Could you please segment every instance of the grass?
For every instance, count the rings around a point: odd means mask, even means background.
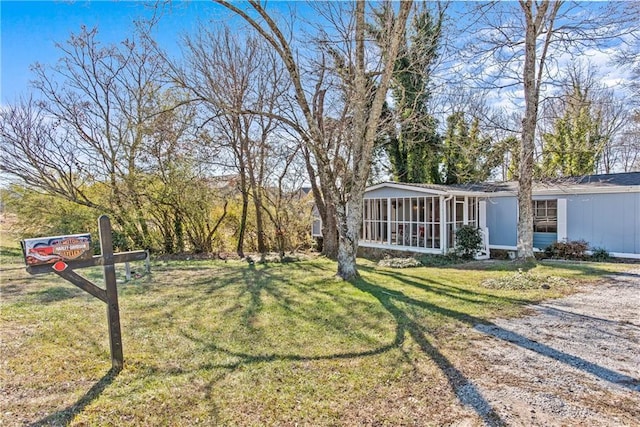
[[[284,425],[425,424],[450,424],[464,419],[481,420],[480,416],[456,397],[457,390],[466,380],[466,349],[474,340],[473,325],[498,316],[516,316],[526,310],[526,304],[571,293],[581,281],[592,281],[603,274],[626,268],[620,264],[573,264],[529,266],[532,273],[565,277],[572,283],[546,289],[496,290],[480,286],[483,280],[505,276],[519,267],[509,262],[473,263],[456,266],[387,269],[359,259],[361,278],[347,283],[334,278],[335,264],[322,258],[286,264],[248,264],[237,261],[194,261],[154,262],[151,274],[119,285],[125,368],[117,375],[111,373],[105,307],[101,302],[53,275],[29,276],[20,267],[19,253],[3,248],[0,310],[2,417],[7,425]],[[98,268],[80,272],[99,283],[101,272]]]

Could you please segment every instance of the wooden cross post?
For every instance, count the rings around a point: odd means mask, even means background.
[[[110,340],[110,346],[112,361],[112,366],[116,371],[120,371],[123,366],[123,355],[118,300],[112,238],[112,232],[109,218],[103,214],[99,219],[99,231],[101,252],[103,261],[104,276],[107,300],[107,315]]]
[[[53,272],[107,304],[107,314],[112,364],[112,369],[117,373],[123,368],[123,356],[118,299],[116,281],[115,264],[133,261],[145,260],[148,256],[147,251],[137,251],[118,253],[113,253],[112,232],[110,221],[106,214],[98,218],[101,255],[83,259],[65,259],[60,255],[61,260],[54,263],[45,263],[29,265],[28,253],[39,252],[33,249],[29,250],[25,244],[25,256],[28,264],[27,271],[33,275]],[[104,273],[105,289],[101,288],[77,273],[73,270],[99,265],[103,266]],[[61,247],[68,250],[70,246],[69,239],[65,240],[66,235],[56,239],[63,241]],[[57,254],[65,251],[58,248],[54,248],[53,252]]]

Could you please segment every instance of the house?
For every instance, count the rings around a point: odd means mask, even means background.
[[[365,247],[439,254],[444,254],[454,247],[456,229],[463,225],[471,225],[481,230],[484,242],[478,258],[487,258],[491,249],[516,250],[518,213],[517,182],[451,185],[413,184],[386,182],[369,187],[365,192],[360,246]],[[542,250],[555,241],[586,240],[592,248],[605,248],[612,256],[640,259],[640,172],[633,172],[557,179],[534,183],[533,190],[534,226],[534,248]],[[321,228],[319,218],[314,216],[313,234],[319,237]]]

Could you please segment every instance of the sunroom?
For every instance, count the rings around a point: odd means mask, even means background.
[[[479,228],[483,235],[484,249],[478,254],[478,258],[488,257],[488,231],[486,225],[486,204],[483,191],[464,191],[436,185],[383,183],[368,188],[364,196],[363,207],[362,226],[359,245],[365,247],[439,254],[444,254],[454,247],[456,230],[463,225],[469,225]]]

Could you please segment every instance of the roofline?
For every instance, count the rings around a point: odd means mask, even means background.
[[[532,196],[561,195],[586,194],[605,194],[628,193],[640,193],[640,186],[621,186],[604,187],[568,187],[564,188],[558,187],[538,190],[534,189],[532,191]],[[519,195],[516,189],[515,191],[507,191],[485,192],[484,195],[490,197],[511,197]]]
[[[446,196],[447,195],[456,195],[479,196],[487,195],[488,193],[480,191],[467,191],[456,189],[451,189],[446,191],[404,183],[384,182],[366,188],[364,193],[382,188],[394,188],[398,189],[415,191],[419,192]]]
[[[388,188],[388,187],[406,190],[409,190],[421,192],[428,192],[434,194],[445,195],[449,194],[449,192],[434,189],[430,189],[405,183],[384,182],[366,188],[365,192],[376,190],[382,188]]]
[[[575,194],[605,194],[628,193],[640,193],[640,185],[611,185],[603,186],[583,184],[571,185],[565,185],[559,184],[550,188],[532,189],[532,196],[570,195]],[[518,189],[511,191],[505,190],[492,192],[488,191],[468,191],[452,188],[446,191],[404,183],[384,182],[366,188],[364,193],[382,188],[393,188],[418,192],[445,196],[449,195],[491,197],[512,197],[518,195]]]

